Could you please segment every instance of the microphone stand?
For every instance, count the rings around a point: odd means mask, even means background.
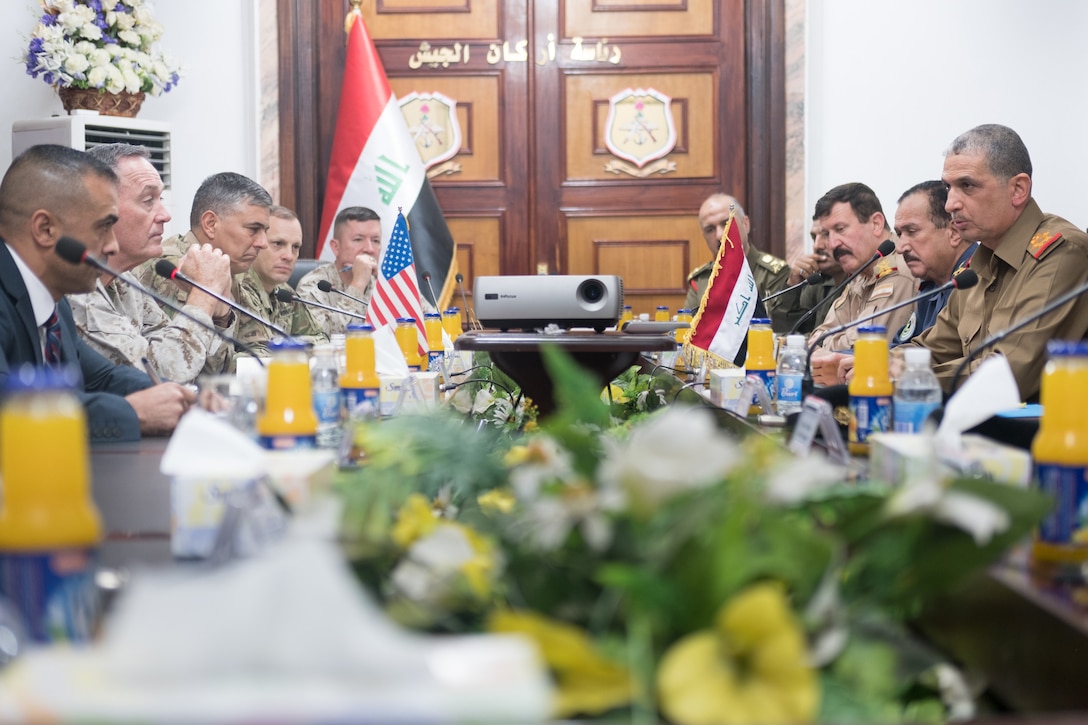
[[[110,267],[100,260],[88,254],[85,245],[69,237],[62,237],[58,242],[56,248],[57,254],[70,263],[85,263],[117,278],[139,292],[149,297],[161,306],[168,308],[205,329],[209,330],[220,338],[251,355],[257,360],[261,367],[265,367],[265,363],[251,346],[227,334],[213,325],[209,325],[199,318],[173,302],[164,298],[130,279],[122,277],[122,273]]]
[[[864,264],[843,280],[829,295],[819,302],[799,318],[788,334],[796,334],[802,325],[813,316],[818,309],[832,300],[851,282],[865,270],[871,266],[880,259],[894,253],[895,249],[894,243],[888,240],[880,244],[882,248],[890,244],[890,250],[883,252],[879,250]]]
[[[314,301],[305,299],[286,289],[281,289],[274,290],[274,296],[278,301],[286,303],[294,302],[316,307],[332,312],[346,315],[353,318],[365,320],[365,315],[360,314]]]
[[[803,281],[774,293],[763,298],[764,304],[780,296],[799,289],[805,286],[820,284],[828,278],[821,272],[815,272]]]
[[[161,259],[154,265],[155,272],[165,278],[191,285],[233,309],[260,323],[277,334],[285,338],[292,338],[292,335],[282,328],[269,321],[264,319],[245,307],[213,291],[182,274],[174,264],[166,259]]]
[[[1037,312],[1003,331],[996,334],[985,341],[969,353],[957,367],[953,375],[949,389],[949,396],[956,391],[960,380],[968,365],[983,351],[992,347],[1020,329],[1050,313],[1088,291],[1088,282],[1081,285],[1051,301]]]

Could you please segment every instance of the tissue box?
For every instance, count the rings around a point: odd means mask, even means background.
[[[920,435],[904,433],[876,433],[869,436],[870,449],[869,454],[869,475],[871,479],[887,481],[892,484],[901,484],[915,477],[938,475],[944,476],[950,474],[949,470],[938,463],[937,454],[933,447],[933,439]]]
[[[400,397],[402,388],[407,384],[417,386],[406,392],[399,412],[433,408],[441,398],[439,388],[440,382],[438,372],[421,372],[408,375],[379,375],[381,381],[380,406],[382,416],[392,415]]]
[[[199,477],[174,477],[171,482],[171,551],[175,558],[206,558],[212,551],[225,510],[225,497],[235,490],[254,489],[258,486],[256,479],[247,479]]]
[[[982,476],[991,480],[1026,487],[1032,478],[1032,462],[1030,454],[1026,451],[1001,444],[979,435],[969,434],[962,435],[962,449],[932,451],[933,440],[920,435],[895,433],[881,433],[870,436],[869,476],[897,484],[919,475],[933,475],[934,471],[927,471],[930,459],[936,459],[935,474],[943,476]]]
[[[961,457],[952,459],[963,463],[960,470],[982,475],[992,480],[1027,488],[1033,476],[1033,462],[1029,451],[1003,444],[977,434],[964,434],[961,438],[963,447]]]
[[[716,405],[723,407],[737,400],[746,378],[746,373],[744,368],[719,369],[715,368],[708,371],[708,381],[711,401]]]

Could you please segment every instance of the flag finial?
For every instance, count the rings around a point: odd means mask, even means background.
[[[352,26],[356,19],[361,18],[361,8],[362,0],[349,0],[351,7],[345,19],[345,33],[350,33]]]

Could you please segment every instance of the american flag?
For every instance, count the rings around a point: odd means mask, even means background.
[[[399,209],[389,243],[382,251],[379,273],[366,315],[366,321],[376,328],[389,324],[395,324],[397,318],[415,318],[420,352],[426,354],[427,346],[422,310],[407,222]]]

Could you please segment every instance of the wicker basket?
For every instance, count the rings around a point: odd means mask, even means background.
[[[132,93],[125,92],[111,93],[96,89],[82,89],[71,87],[61,87],[57,89],[64,108],[70,115],[73,110],[93,110],[105,115],[135,118],[139,111],[145,96],[144,92]]]

